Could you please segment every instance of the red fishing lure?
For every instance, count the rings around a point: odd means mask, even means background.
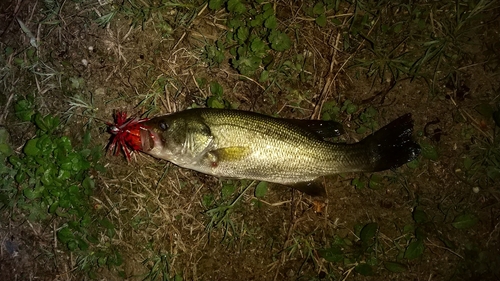
[[[114,118],[115,123],[107,123],[108,127],[108,132],[112,135],[109,142],[108,147],[108,151],[112,151],[116,155],[122,150],[129,162],[132,151],[142,150],[141,134],[141,130],[147,130],[147,127],[141,123],[149,120],[149,118],[127,118],[127,113],[119,111],[115,113]]]

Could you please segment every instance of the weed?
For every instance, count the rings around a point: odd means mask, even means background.
[[[95,272],[95,268],[108,267],[109,269],[113,269],[119,266],[123,263],[123,258],[119,251],[114,247],[106,244],[103,248],[99,247],[96,251],[88,251],[80,252],[77,258],[76,262],[76,266],[79,271],[87,273],[89,277],[93,279],[97,279],[98,277]],[[123,271],[119,271],[118,274],[121,278],[125,278],[125,274]]]
[[[437,230],[436,224],[419,203],[417,198],[416,205],[412,213],[413,222],[405,225],[399,229],[400,236],[392,239],[380,234],[381,231],[379,225],[375,222],[356,225],[353,230],[354,238],[334,236],[328,247],[317,249],[319,256],[328,262],[336,264],[347,269],[345,274],[349,274],[352,272],[367,276],[375,275],[380,268],[384,268],[394,273],[401,273],[407,271],[410,261],[422,258],[426,249],[426,241],[431,237],[435,236],[443,243],[445,248],[452,252],[456,247],[442,232]],[[477,217],[473,214],[467,212],[456,216],[451,225],[456,229],[468,229],[474,226],[478,221]]]
[[[253,185],[255,181],[253,181],[245,187],[238,195],[235,199],[231,199],[231,196],[235,191],[236,187],[233,182],[229,182],[224,184],[221,190],[221,195],[220,202],[213,202],[213,196],[209,195],[204,197],[202,204],[207,207],[213,205],[216,206],[206,211],[205,210],[205,214],[210,217],[210,222],[206,226],[206,230],[210,233],[214,229],[221,226],[223,230],[223,236],[222,240],[224,240],[230,235],[232,236],[237,234],[237,230],[235,224],[231,218],[231,214],[234,209],[235,205],[239,202],[248,189]],[[232,203],[227,203],[230,199]]]
[[[464,46],[468,46],[469,35],[482,25],[473,23],[480,21],[483,13],[495,3],[495,1],[485,0],[481,0],[476,3],[471,3],[471,5],[463,6],[459,2],[455,2],[453,7],[446,4],[438,9],[452,13],[453,17],[443,17],[443,22],[436,22],[437,26],[434,30],[434,37],[422,44],[425,50],[424,54],[415,62],[411,69],[411,73],[417,73],[426,64],[435,61],[434,68],[434,77],[443,64],[449,65],[449,60],[454,61],[461,59],[465,54],[465,50]]]
[[[413,63],[412,61],[406,58],[407,53],[400,51],[400,48],[404,41],[401,42],[390,50],[389,50],[379,45],[371,44],[368,50],[372,53],[372,57],[368,59],[364,58],[356,60],[356,67],[361,67],[366,68],[366,74],[369,78],[373,76],[379,78],[381,83],[392,80],[397,80],[401,78],[401,76],[410,74],[410,69]]]
[[[14,106],[16,117],[22,121],[25,122],[31,121],[35,113],[34,106],[34,99],[32,95],[28,96],[24,99],[19,100]]]
[[[219,66],[225,59],[225,55],[224,53],[225,49],[224,44],[222,40],[217,40],[214,45],[210,44],[207,44],[204,48],[203,52],[201,56],[203,60],[207,63],[209,67]]]
[[[23,154],[13,154],[4,131],[0,134],[2,163],[8,162],[0,172],[3,178],[0,195],[0,208],[13,211],[17,209],[26,214],[28,220],[43,223],[56,219],[59,225],[56,235],[59,240],[69,250],[78,254],[78,267],[91,276],[95,267],[107,266],[111,268],[121,265],[122,261],[120,254],[114,249],[109,247],[92,251],[91,244],[98,245],[99,241],[98,235],[103,232],[111,239],[115,234],[114,225],[106,219],[97,219],[90,202],[90,197],[95,189],[95,182],[90,172],[94,170],[104,172],[104,167],[98,163],[102,153],[100,147],[90,147],[90,136],[88,132],[84,135],[80,146],[73,146],[70,138],[60,135],[60,119],[51,115],[42,115],[34,109],[30,99],[23,99],[16,103],[16,115],[25,121],[30,121],[37,127],[36,135],[31,139],[27,141],[23,148]]]
[[[500,179],[500,151],[499,146],[500,140],[500,136],[498,128],[500,123],[498,117],[500,114],[500,107],[496,109],[486,104],[476,108],[484,121],[484,128],[480,123],[474,126],[471,124],[465,124],[463,128],[462,135],[464,139],[472,142],[467,145],[467,149],[462,158],[462,162],[457,167],[457,175],[462,176],[465,182],[474,187],[482,189],[487,189],[492,186],[496,186]],[[494,123],[493,129],[485,124]]]
[[[379,251],[378,236],[378,223],[368,223],[368,224],[358,227],[357,235],[360,239],[357,241],[346,238],[335,237],[328,248],[320,249],[318,250],[318,254],[328,262],[339,263],[344,264],[344,266],[356,269],[354,270],[362,275],[373,275],[373,266],[377,266],[378,264],[377,252]]]
[[[224,6],[231,15],[226,22],[230,30],[226,35],[224,39],[219,39],[212,45],[205,46],[205,54],[203,55],[209,65],[218,65],[223,61],[225,55],[223,50],[228,49],[230,56],[230,64],[241,74],[247,76],[253,76],[257,70],[261,68],[267,69],[274,63],[274,57],[269,51],[283,52],[291,48],[291,41],[286,33],[278,29],[278,24],[272,4],[268,3],[259,4],[255,3],[245,5],[244,3],[238,0],[213,0],[209,2],[209,8],[213,10],[218,10]]]
[[[410,74],[410,69],[415,60],[414,55],[406,49],[408,44],[413,42],[413,29],[406,26],[411,21],[402,19],[395,22],[393,16],[402,12],[411,8],[404,5],[391,4],[384,1],[362,3],[359,0],[354,7],[354,14],[350,21],[349,35],[358,42],[365,43],[366,48],[361,49],[362,55],[355,58],[353,66],[363,68],[367,77],[374,77],[373,83],[378,78],[381,83],[388,81],[395,81]],[[344,42],[344,49],[358,47],[362,46],[355,46],[351,43],[352,39],[346,36],[347,46]],[[414,16],[411,11],[407,13],[403,12],[410,17]]]
[[[466,46],[470,45],[469,38],[482,25],[481,21],[489,9],[494,6],[495,1],[487,0],[482,0],[464,5],[461,1],[435,3],[430,7],[426,4],[396,4],[386,1],[368,2],[356,1],[353,8],[354,12],[350,21],[349,36],[345,37],[344,45],[346,50],[360,48],[363,55],[355,57],[353,66],[362,68],[368,77],[378,78],[380,82],[391,81],[396,81],[407,78],[422,78],[429,84],[431,93],[435,91],[437,82],[446,77],[440,77],[438,73],[445,73],[445,76],[454,75],[458,70],[454,65],[468,57],[468,52]],[[366,47],[352,45],[354,41],[366,43]],[[451,16],[440,16],[446,12]],[[431,34],[430,39],[423,34]],[[397,15],[397,20],[393,17]]]
[[[387,252],[383,243],[381,243],[379,235],[379,225],[374,222],[364,224],[356,225],[354,232],[357,238],[353,239],[335,236],[328,248],[318,249],[318,255],[328,262],[343,265],[348,275],[352,271],[365,276],[374,276],[377,269],[383,267],[392,272],[401,272],[406,271],[407,266],[399,261],[384,261],[387,257]],[[408,256],[415,255],[412,251],[412,245],[407,248]],[[404,252],[404,249],[399,250]]]
[[[193,4],[174,1],[160,1],[160,2],[148,0],[142,1],[128,0],[130,1],[124,1],[118,4],[106,5],[100,5],[105,7],[105,12],[102,13],[95,10],[97,15],[95,22],[99,25],[103,27],[107,26],[116,16],[123,16],[129,20],[131,26],[135,27],[140,26],[144,27],[147,21],[158,16],[159,26],[162,31],[164,36],[169,36],[174,27],[163,20],[162,13],[171,9],[175,9],[179,10],[178,17],[175,23],[176,26],[185,25],[189,25],[191,21],[198,12],[197,8]]]
[[[142,106],[147,108],[148,112],[156,112],[163,104],[167,109],[169,101],[165,101],[165,93],[173,89],[176,91],[173,95],[176,96],[181,90],[183,88],[178,86],[178,81],[173,78],[167,77],[161,73],[159,76],[155,78],[147,93],[140,95],[140,101],[137,106]]]
[[[306,15],[315,19],[316,24],[321,27],[325,27],[328,23],[328,19],[327,14],[332,13],[339,11],[339,6],[342,1],[335,1],[325,0],[323,1],[314,1],[308,5],[304,5],[302,8],[305,14]],[[331,21],[337,24],[341,24],[334,17]]]
[[[232,107],[229,101],[227,101],[224,97],[223,87],[217,82],[211,82],[210,85],[210,93],[213,95],[208,98],[206,103],[209,108],[230,108]]]
[[[69,122],[75,115],[83,117],[87,119],[85,125],[89,130],[93,126],[95,121],[97,117],[96,116],[98,109],[94,104],[93,95],[94,94],[90,93],[90,99],[91,100],[87,101],[82,97],[78,95],[71,97],[70,96],[69,107],[63,115],[63,120],[64,118],[65,123]]]
[[[150,266],[150,270],[143,280],[158,280],[167,281],[171,280],[176,281],[182,281],[183,279],[180,274],[175,274],[173,277],[169,277],[172,275],[171,270],[170,261],[173,257],[167,253],[163,253],[159,252],[161,253],[156,254],[152,257],[148,258],[143,261],[143,264]]]
[[[16,170],[4,164],[8,159],[14,152],[11,146],[10,141],[10,136],[7,130],[3,126],[0,130],[0,161],[3,165],[0,165],[0,176],[2,181],[0,194],[0,202],[2,205],[0,209],[2,209],[6,206],[10,206],[14,204],[10,202],[9,194],[9,189],[13,186],[15,181],[14,179],[16,175]]]
[[[255,199],[252,200],[252,204],[257,207],[261,209],[262,205],[261,199],[265,197],[268,191],[268,183],[266,182],[260,182],[256,187],[254,193]]]
[[[104,27],[108,25],[115,16],[117,13],[117,11],[116,10],[112,10],[107,13],[103,15],[99,15],[97,19],[95,19],[95,22],[100,26]]]
[[[298,269],[299,274],[303,269],[307,262],[311,262],[316,263],[316,257],[315,253],[314,240],[310,238],[312,237],[312,233],[305,235],[299,232],[293,234],[291,245],[285,249],[290,257],[295,256],[299,256],[303,261],[301,265]]]
[[[375,173],[370,175],[363,174],[355,178],[351,181],[351,183],[356,189],[361,190],[367,187],[374,190],[382,189],[384,187],[388,186],[391,182],[396,180],[398,176],[383,176],[379,174]]]

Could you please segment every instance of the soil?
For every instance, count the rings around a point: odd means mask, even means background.
[[[300,23],[304,28],[296,30],[298,39],[290,51],[281,53],[277,59],[285,60],[306,53],[308,80],[291,77],[272,87],[253,77],[240,76],[227,61],[216,67],[209,67],[201,55],[205,45],[225,35],[219,20],[227,12],[199,9],[196,13],[180,6],[144,15],[144,21],[138,20],[139,16],[120,13],[107,25],[99,26],[94,19],[112,7],[104,1],[62,1],[59,12],[49,17],[51,1],[20,0],[1,3],[0,45],[2,50],[13,46],[14,52],[2,67],[2,125],[9,130],[14,148],[20,153],[23,145],[35,133],[32,127],[15,119],[13,104],[20,96],[33,95],[40,111],[64,117],[73,96],[93,103],[92,109],[75,108],[64,133],[78,142],[86,128],[91,129],[92,143],[106,149],[110,136],[106,130],[116,111],[124,111],[131,115],[158,116],[195,106],[204,107],[210,94],[209,85],[200,85],[200,79],[219,82],[224,90],[224,99],[241,109],[289,118],[307,119],[318,113],[326,101],[351,101],[360,106],[356,113],[338,115],[347,132],[338,141],[357,142],[369,133],[356,134],[357,116],[369,106],[376,108],[378,128],[405,113],[411,113],[415,121],[415,140],[436,148],[439,158],[432,160],[420,155],[417,165],[378,173],[384,179],[378,188],[356,188],[352,182],[356,177],[368,181],[372,174],[346,174],[329,176],[322,180],[328,191],[326,205],[318,210],[313,198],[284,186],[270,184],[266,195],[258,200],[254,195],[255,182],[220,179],[177,167],[167,162],[136,152],[129,163],[122,154],[116,157],[109,153],[101,160],[108,171],[95,174],[96,191],[91,199],[97,211],[115,225],[116,234],[111,237],[101,234],[100,244],[118,250],[124,258],[122,266],[96,268],[93,277],[102,280],[180,279],[187,280],[494,280],[500,279],[499,206],[499,179],[491,179],[485,174],[468,175],[462,163],[471,154],[480,162],[486,151],[498,154],[498,126],[490,116],[482,115],[478,108],[485,103],[497,110],[500,85],[497,50],[500,43],[498,17],[490,17],[483,30],[470,39],[466,58],[449,66],[456,71],[423,78],[381,79],[366,75],[366,68],[357,66],[354,61],[367,55],[365,48],[344,51],[342,39],[336,40],[340,28],[331,23],[322,29],[312,21],[294,17],[300,6],[278,1],[280,20],[290,26]],[[90,276],[78,270],[78,253],[70,253],[56,238],[57,221],[40,223],[28,222],[20,210],[3,210],[0,222],[0,280],[84,280]],[[33,62],[26,54],[31,42],[16,19],[22,20],[38,41],[36,69],[31,70],[15,65],[14,57]],[[232,209],[227,220],[214,227],[207,210],[231,203],[249,184],[253,184]],[[377,222],[376,251],[356,252],[363,248],[359,230],[370,222]],[[403,255],[416,234],[408,229],[420,228],[425,234],[423,254],[414,259],[405,259]],[[328,262],[322,250],[331,248],[339,239],[343,241],[343,262]],[[458,215],[473,214],[479,221],[470,228],[458,229],[452,225]],[[356,265],[368,263],[375,258],[374,273],[367,276],[355,271]],[[405,270],[399,273],[391,272],[383,263],[392,261],[404,264]],[[425,211],[427,218],[422,224],[415,221],[415,209]],[[225,198],[221,191],[228,184],[236,189]],[[180,23],[178,19],[190,13],[192,20]],[[209,197],[215,198],[212,204],[204,204]],[[498,12],[498,4],[490,12]]]

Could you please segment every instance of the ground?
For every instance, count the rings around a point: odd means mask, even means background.
[[[0,127],[11,136],[1,140],[14,150],[2,163],[11,173],[1,170],[2,181],[0,276],[2,280],[125,280],[500,280],[499,206],[500,156],[498,133],[500,124],[499,33],[499,4],[495,1],[460,1],[402,4],[389,1],[272,1],[268,3],[231,1],[67,1],[14,0],[0,3],[1,105]],[[249,181],[220,179],[187,170],[135,151],[129,162],[123,154],[105,153],[110,138],[107,129],[117,111],[127,112],[130,116],[153,117],[192,107],[222,107],[249,110],[286,118],[335,120],[342,123],[347,133],[332,141],[354,143],[406,112],[415,120],[414,138],[423,148],[418,159],[397,169],[373,174],[339,174],[321,179],[329,194],[320,208],[314,198],[284,186]],[[24,189],[39,178],[13,180],[18,169],[11,157],[29,154],[27,141],[40,135],[41,127],[33,118],[19,119],[22,100],[29,100],[29,110],[60,117],[62,123],[53,133],[70,138],[75,147],[86,143],[104,154],[83,179],[91,178],[92,194],[87,193],[89,221],[76,226],[67,221],[80,220],[76,214],[34,216],[28,205],[41,203]],[[70,225],[73,233],[84,233],[81,240],[65,240],[61,233]],[[248,24],[266,13],[265,24]],[[270,40],[272,32],[287,34],[276,41]],[[44,212],[51,207],[42,202]]]

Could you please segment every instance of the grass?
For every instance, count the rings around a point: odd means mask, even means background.
[[[219,202],[213,202],[213,195],[207,195],[203,197],[203,205],[211,208],[205,211],[205,213],[210,219],[206,226],[206,229],[209,234],[216,228],[220,227],[223,231],[222,242],[227,238],[230,240],[237,240],[239,231],[238,231],[237,227],[231,218],[231,214],[236,206],[251,186],[253,186],[254,182],[247,184],[235,198],[229,198],[236,191],[236,185],[231,182],[223,184],[223,185]]]
[[[466,139],[474,139],[473,143],[469,147],[469,152],[465,153],[462,158],[463,162],[458,164],[456,168],[457,175],[464,178],[465,182],[476,189],[488,189],[500,179],[500,150],[498,149],[499,133],[496,127],[498,123],[498,110],[488,104],[483,104],[478,106],[476,110],[481,111],[480,122],[472,118],[471,125],[467,125],[463,127],[462,136]]]
[[[0,228],[2,237],[43,229],[36,237],[53,237],[42,247],[49,264],[67,263],[68,279],[105,278],[108,271],[117,278],[164,280],[211,280],[224,276],[230,279],[259,276],[265,279],[334,280],[374,278],[428,279],[437,276],[483,279],[498,275],[496,207],[500,164],[498,145],[498,100],[494,89],[473,88],[470,81],[492,86],[497,75],[477,67],[495,60],[481,61],[477,33],[483,34],[487,45],[494,46],[494,36],[486,31],[499,8],[495,1],[452,1],[406,5],[389,1],[313,1],[309,2],[213,0],[206,2],[162,1],[130,1],[106,4],[44,1],[44,14],[38,14],[32,1],[12,15],[10,28],[0,35],[0,86],[4,94],[0,99],[7,110],[1,117],[0,140],[2,225],[16,225],[11,229]],[[401,112],[399,104],[409,104],[420,129],[436,115],[442,122],[428,126],[443,131],[441,141],[425,130],[417,137],[424,149],[422,157],[396,173],[334,176],[325,181],[331,192],[324,214],[313,213],[310,199],[264,183],[218,181],[179,168],[165,168],[164,163],[137,154],[137,162],[127,164],[118,158],[100,158],[107,138],[101,120],[111,120],[112,111],[119,108],[152,115],[180,110],[188,107],[241,108],[285,116],[322,118],[344,122],[350,135],[339,138],[339,142],[359,138],[380,127],[380,122]],[[426,260],[442,265],[442,271],[426,266]],[[443,98],[428,101],[425,91]],[[402,88],[410,80],[419,87]],[[253,196],[247,190],[255,186]]]
[[[429,86],[430,93],[437,92],[436,83],[458,70],[455,66],[469,58],[468,50],[474,47],[469,40],[473,33],[481,28],[483,19],[489,10],[495,7],[493,1],[484,0],[475,2],[451,1],[430,6],[426,4],[418,5],[393,4],[385,1],[373,3],[363,3],[356,7],[351,26],[350,32],[352,37],[362,44],[366,44],[368,48],[362,48],[362,54],[353,66],[365,68],[365,75],[379,79],[381,82],[404,79],[424,79]],[[361,10],[368,12],[362,16],[355,14]],[[393,14],[397,14],[397,22],[392,18]],[[450,13],[450,17],[442,17],[446,13]],[[354,45],[349,48],[358,47]]]
[[[184,279],[179,275],[174,275],[171,279],[170,277],[171,275],[169,261],[172,258],[167,254],[163,253],[159,253],[154,256],[143,261],[144,264],[150,264],[150,270],[144,278],[144,280],[162,280],[166,281],[171,280],[177,281],[181,281]]]
[[[93,122],[96,122],[96,114],[99,109],[94,104],[93,98],[93,94],[91,92],[89,101],[86,101],[85,98],[81,97],[77,95],[70,98],[69,105],[70,106],[63,115],[65,122],[69,122],[71,118],[72,118],[76,115],[82,117],[86,120],[85,126],[89,129],[99,126]]]

